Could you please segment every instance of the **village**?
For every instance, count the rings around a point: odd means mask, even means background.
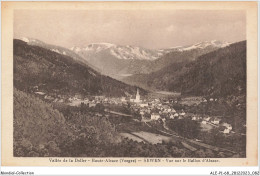
[[[211,98],[209,99],[193,97],[186,99],[182,101],[175,99],[146,98],[141,98],[140,94],[137,88],[137,92],[134,98],[130,97],[120,97],[122,98],[113,97],[97,96],[85,97],[85,98],[80,95],[76,95],[72,97],[66,98],[62,96],[53,97],[44,93],[45,92],[35,91],[34,93],[47,101],[50,101],[56,103],[65,103],[71,106],[80,106],[83,104],[88,106],[89,108],[96,107],[96,105],[101,104],[105,106],[105,112],[112,112],[115,114],[126,116],[132,116],[131,113],[138,114],[141,122],[147,122],[156,121],[161,122],[165,124],[168,120],[181,119],[188,119],[199,122],[201,127],[201,131],[209,131],[213,128],[218,128],[222,134],[229,134],[236,133],[232,129],[232,125],[226,122],[223,117],[215,116],[211,116],[204,114],[197,114],[186,112],[182,109],[175,109],[174,107],[175,105],[184,104],[191,102],[195,100],[197,104],[198,103],[207,103],[208,100],[210,102],[218,100]],[[129,108],[129,112],[117,112],[109,110],[109,106],[124,106]],[[101,112],[96,112],[96,116],[102,116]],[[107,113],[105,116],[108,117]]]

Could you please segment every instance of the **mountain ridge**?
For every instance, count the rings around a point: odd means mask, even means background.
[[[245,94],[246,85],[244,85],[246,77],[246,40],[241,42],[235,43],[223,48],[218,49],[200,56],[192,61],[188,61],[171,64],[158,71],[147,74],[143,74],[135,75],[126,78],[124,81],[129,84],[136,85],[147,88],[145,87],[153,88],[157,90],[174,91],[180,92],[185,95],[185,94],[196,95],[208,95],[225,96],[231,94],[239,94],[239,90]]]
[[[101,74],[82,63],[77,62],[69,56],[66,56],[38,46],[29,45],[24,41],[14,39],[14,86],[20,90],[27,92],[33,92],[36,85],[40,91],[46,92],[57,95],[58,94],[69,96],[77,94],[88,95],[102,95],[119,97],[118,96],[134,95],[138,87],[130,86],[124,83]],[[144,90],[140,89],[140,94],[145,94]]]
[[[231,44],[228,42],[223,42],[215,40],[202,42],[191,45],[182,46],[163,49],[154,50],[141,47],[132,46],[128,45],[118,45],[111,43],[95,43],[89,44],[84,47],[78,47],[76,46],[69,49],[57,46],[47,44],[36,39],[24,38],[23,40],[29,44],[43,47],[60,54],[66,55],[70,56],[79,62],[83,63],[104,75],[107,75],[115,79],[120,80],[124,80],[128,77],[137,74],[146,74],[158,71],[159,70],[165,68],[170,64],[191,61],[195,60],[199,56],[210,52],[229,45]]]
[[[117,79],[123,79],[126,77],[123,75],[129,75],[146,73],[150,73],[161,69],[169,64],[179,62],[183,60],[193,60],[200,55],[210,52],[224,46],[229,44],[226,42],[213,41],[196,44],[196,48],[193,45],[176,49],[170,49],[150,50],[137,47],[127,45],[126,47],[109,43],[110,44],[91,44],[86,47],[79,48],[79,47],[72,48],[75,52],[90,63],[98,68],[105,74]]]

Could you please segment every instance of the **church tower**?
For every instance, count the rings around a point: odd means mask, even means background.
[[[137,87],[137,91],[136,98],[135,102],[140,102],[140,98],[139,89]]]

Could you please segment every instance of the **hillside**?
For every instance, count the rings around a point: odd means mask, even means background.
[[[56,52],[38,46],[28,45],[27,43],[20,40],[14,40],[14,86],[20,90],[28,92],[32,92],[36,86],[39,92],[48,92],[48,94],[72,96],[76,94],[87,95],[95,95],[118,96],[124,96],[127,94],[135,94],[136,90],[136,87],[130,86],[106,76],[102,75],[84,64],[76,61],[69,56],[60,54]],[[140,94],[144,94],[143,89]]]
[[[164,55],[160,58],[152,62],[142,65],[143,69],[141,70],[149,70],[145,72],[142,72],[146,74],[137,74],[123,78],[122,81],[132,85],[137,85],[147,89],[168,90],[170,90],[170,82],[174,81],[176,77],[185,71],[185,65],[196,60],[201,55],[209,53],[216,50],[217,48],[207,46],[209,47],[203,48],[194,48],[189,50],[179,51],[178,50],[172,51]]]
[[[44,42],[37,39],[30,38],[24,37],[20,39],[18,39],[25,42],[29,45],[42,47],[43,48],[48,49],[55,52],[65,56],[68,56],[72,58],[76,61],[80,63],[82,63],[86,65],[88,67],[92,67],[90,68],[97,70],[95,71],[99,71],[99,69],[93,65],[88,62],[73,51],[64,47],[48,44]]]
[[[101,148],[111,143],[115,144],[118,140],[118,138],[115,130],[108,120],[101,117],[97,117],[78,113],[74,113],[68,117],[61,113],[51,105],[34,96],[18,90],[14,88],[14,92],[13,96],[14,100],[14,121],[13,125],[14,129],[14,145],[13,152],[15,157],[32,157],[71,156],[69,157],[82,155],[87,156],[97,156],[102,155]],[[100,149],[95,152],[94,149]]]
[[[40,149],[43,146],[49,146],[50,150],[45,152],[50,154],[51,153],[55,154],[59,153],[59,149],[56,144],[61,138],[56,135],[62,133],[66,128],[64,116],[58,111],[53,109],[50,105],[35,97],[31,95],[25,93],[14,88],[13,98],[14,108],[14,123],[14,156],[33,156],[37,152],[36,148]]]
[[[187,61],[172,64],[158,71],[148,74],[141,74],[132,76],[125,79],[126,82],[144,87],[149,87],[154,89],[172,91],[177,91],[183,94],[198,95],[208,95],[225,96],[231,94],[236,94],[245,93],[246,85],[246,41],[237,43],[231,45],[203,55],[199,57],[193,61],[185,60]]]
[[[206,95],[226,96],[231,94],[235,95],[239,95],[241,94],[245,95],[246,91],[246,41],[242,41],[231,45],[227,47],[210,53],[202,56],[198,58],[198,60],[188,66],[188,71],[180,77],[179,82],[175,82],[176,87],[181,90],[183,94]],[[170,89],[172,90],[175,88],[174,83]]]

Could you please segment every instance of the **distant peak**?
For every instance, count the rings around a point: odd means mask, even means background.
[[[45,43],[37,39],[26,37],[20,37],[22,38],[18,38],[18,39],[30,44],[43,44]]]
[[[89,44],[86,48],[98,47],[107,48],[115,47],[117,45],[110,43],[102,42],[100,43],[93,43]]]
[[[71,47],[70,50],[77,52],[81,51],[81,48],[79,47],[73,46],[75,47]]]
[[[30,41],[29,38],[25,37],[23,37],[19,39],[27,43]]]
[[[210,40],[212,41],[205,41],[196,43],[192,45],[180,46],[171,47],[168,49],[173,49],[181,51],[196,49],[203,49],[210,46],[213,47],[222,48],[230,45],[231,44],[230,42],[222,41],[214,40]]]
[[[103,42],[99,43],[92,43],[88,45],[102,45],[111,46],[115,46],[115,44]]]

